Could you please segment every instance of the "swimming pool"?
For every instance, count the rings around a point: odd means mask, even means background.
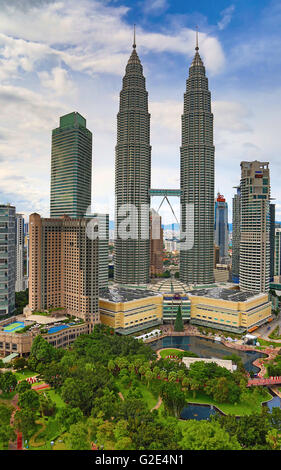
[[[69,328],[69,326],[67,325],[57,325],[59,326],[55,326],[51,328],[48,330],[48,334],[50,334],[55,333],[64,329]]]

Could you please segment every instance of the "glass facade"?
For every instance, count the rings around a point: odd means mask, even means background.
[[[8,205],[0,205],[0,316],[9,315],[13,314],[15,309],[15,292],[16,270],[16,246],[15,237],[16,233],[15,220],[15,207]]]
[[[91,203],[91,184],[92,162],[92,134],[86,127],[86,121],[77,111],[60,117],[60,126],[52,131],[52,137],[51,176],[51,194],[50,217],[58,217],[65,215],[76,218],[84,216]]]

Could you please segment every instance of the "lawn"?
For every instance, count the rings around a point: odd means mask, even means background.
[[[162,349],[164,350],[160,351],[160,354],[162,358],[166,358],[168,355],[172,355],[177,356],[177,355],[179,352],[183,352],[185,350],[179,349],[181,350],[177,349],[169,348],[167,349]]]
[[[37,435],[35,441],[35,445],[32,445],[33,442],[31,437],[28,443],[30,450],[52,450],[51,442],[59,438],[61,431],[59,428],[58,424],[54,417],[46,417],[44,418],[39,418],[37,422],[37,426],[36,432],[33,436],[33,439],[36,433]],[[43,443],[39,446],[36,446],[36,443]]]
[[[267,341],[259,337],[258,338],[258,342],[259,342],[261,346],[268,346],[272,345],[274,347],[280,348],[281,346],[281,342],[277,343],[278,342],[268,341]]]
[[[142,395],[143,399],[147,405],[149,410],[150,410],[156,405],[158,401],[158,397],[156,398],[146,385],[140,381],[138,381],[138,385],[137,387],[140,391]],[[129,392],[130,388],[125,388],[123,384],[122,384],[120,380],[116,380],[116,384],[119,390],[125,398],[126,398]]]
[[[255,403],[245,403],[247,402],[234,404],[226,403],[220,403],[216,402],[210,397],[202,392],[197,392],[195,399],[193,396],[193,392],[187,392],[187,403],[196,403],[213,405],[220,409],[223,413],[228,414],[233,414],[237,416],[245,415],[250,414],[256,412],[261,414],[262,408],[262,403],[273,398],[267,391],[267,397],[263,397],[261,396],[259,400]]]
[[[44,390],[39,390],[38,393],[43,393],[54,402],[56,403],[57,408],[61,408],[66,406],[65,402],[62,399],[60,395],[57,391],[53,389],[46,390],[42,389]]]
[[[23,369],[25,370],[14,372],[14,373],[18,381],[26,379],[30,377],[32,377],[37,375],[39,374],[34,371],[29,370],[31,369]]]

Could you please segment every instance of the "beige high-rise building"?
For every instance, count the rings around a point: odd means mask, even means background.
[[[255,292],[266,292],[269,290],[270,275],[270,240],[269,236],[270,226],[270,215],[269,211],[270,193],[270,186],[269,163],[256,161],[248,162],[242,161],[241,166],[241,213],[240,244],[240,260],[239,273],[240,289]]]
[[[150,273],[151,277],[163,273],[163,230],[161,222],[161,216],[153,209],[151,209],[150,218],[150,223],[151,227],[150,234]]]
[[[98,276],[99,270],[98,239],[92,239],[87,236],[87,225],[89,221],[85,218],[75,219],[65,216],[58,218],[41,218],[39,214],[34,213],[30,215],[29,224],[30,230],[29,253],[29,306],[32,311],[41,311],[50,307],[66,309],[66,313],[80,318],[92,324],[99,322],[98,294]]]

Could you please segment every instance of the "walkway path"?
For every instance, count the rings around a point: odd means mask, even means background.
[[[150,410],[152,412],[154,410],[159,409],[160,405],[161,407],[162,402],[162,398],[159,396],[157,404]]]

